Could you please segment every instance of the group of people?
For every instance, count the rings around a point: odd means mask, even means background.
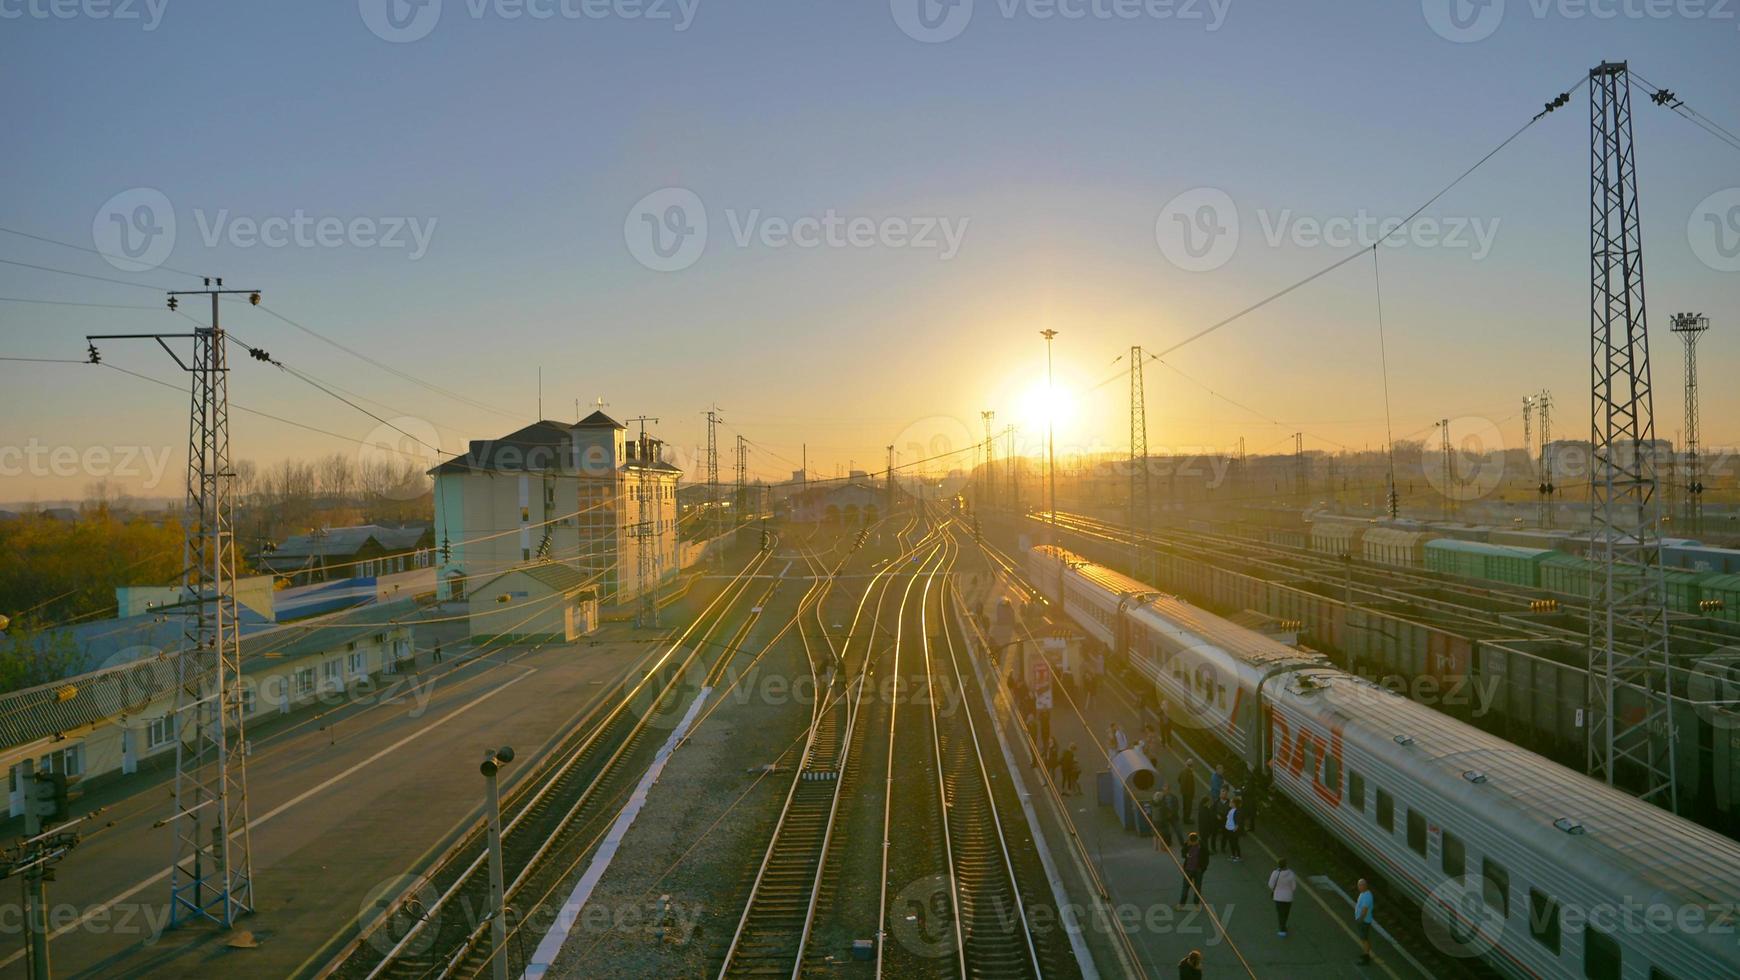
[[[1189,760],[1180,773],[1177,792],[1163,780],[1150,801],[1149,812],[1157,833],[1155,844],[1156,851],[1164,844],[1169,848],[1184,839],[1182,825],[1187,820],[1193,821],[1200,839],[1210,852],[1228,854],[1233,862],[1242,862],[1242,835],[1256,829],[1255,809],[1247,806],[1243,794],[1227,780],[1221,768],[1215,766],[1209,779],[1208,792],[1197,802],[1198,779],[1193,760]]]
[[[1162,779],[1146,807],[1155,832],[1155,849],[1179,847],[1183,874],[1176,908],[1201,904],[1206,874],[1214,854],[1225,854],[1232,863],[1242,863],[1242,835],[1256,830],[1257,802],[1263,795],[1260,784],[1247,805],[1246,794],[1230,783],[1221,767],[1213,766],[1203,788],[1194,760],[1186,760],[1175,786]],[[1016,705],[1042,756],[1033,760],[1035,768],[1044,767],[1064,795],[1080,795],[1081,760],[1076,742],[1062,748],[1050,729],[1048,710],[1036,710],[1034,694],[1012,670],[1008,678]],[[1267,886],[1275,908],[1277,937],[1288,938],[1291,907],[1300,882],[1285,858],[1280,858],[1268,876]],[[1173,746],[1172,725],[1166,703],[1162,702],[1156,723],[1145,723],[1134,747],[1143,753],[1157,772],[1162,770],[1161,750]],[[1375,900],[1366,879],[1360,879],[1353,913],[1354,925],[1362,946],[1361,964],[1370,963]],[[1108,758],[1132,748],[1130,737],[1116,722],[1108,726],[1104,751]],[[1179,980],[1199,980],[1203,975],[1203,953],[1193,949],[1178,963]],[[1087,671],[1082,693],[1091,699],[1097,674]],[[1196,828],[1187,834],[1184,828],[1187,822]]]

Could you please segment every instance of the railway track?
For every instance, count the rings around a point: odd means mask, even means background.
[[[864,633],[866,607],[873,593],[885,589],[908,552],[904,551],[873,575],[858,603],[841,651],[827,641],[822,602],[814,604],[816,631],[825,642],[818,644],[805,634],[804,643],[817,696],[800,758],[787,795],[720,970],[719,976],[797,976],[808,954],[817,909],[824,896],[827,859],[846,785],[848,767],[855,765],[856,725],[868,676],[869,652],[880,617],[880,596]],[[848,670],[852,639],[861,637],[863,650],[855,675]],[[903,541],[911,524],[900,532]],[[815,569],[820,563],[807,558]]]
[[[1000,796],[981,745],[981,736],[960,662],[964,649],[951,614],[956,606],[950,578],[960,547],[955,535],[949,532],[924,573],[925,586],[919,601],[916,657],[897,649],[895,670],[916,710],[892,713],[890,723],[891,757],[903,760],[900,770],[891,769],[885,812],[884,848],[890,865],[885,869],[878,975],[1028,978],[1074,974],[1067,957],[1043,957],[1028,917],[1030,892],[1023,888],[1023,862],[1028,882],[1033,882],[1031,844],[1023,832],[1013,845],[1000,815],[1012,802]]]
[[[584,720],[538,770],[509,791],[502,804],[503,869],[511,937],[505,952],[513,963],[529,952],[517,929],[522,897],[547,895],[571,866],[575,849],[589,850],[588,824],[638,776],[639,767],[627,763],[644,758],[663,731],[651,722],[679,710],[687,679],[701,663],[710,676],[746,636],[750,621],[740,626],[726,644],[713,641],[770,557],[763,551],[746,563],[687,629],[670,643],[639,679],[627,678],[595,714]],[[481,822],[435,862],[420,887],[394,900],[393,907],[347,947],[326,972],[339,977],[420,978],[439,976],[473,976],[487,969],[497,951],[490,948],[486,832]]]

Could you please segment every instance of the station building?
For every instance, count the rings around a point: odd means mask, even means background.
[[[473,440],[467,453],[433,468],[438,592],[442,599],[466,599],[467,591],[512,569],[540,561],[559,563],[578,571],[600,601],[620,603],[638,596],[641,549],[651,550],[652,584],[670,579],[679,569],[677,490],[682,471],[664,460],[660,440],[629,438],[623,425],[599,410],[574,424],[542,420],[495,440]]]
[[[543,642],[571,642],[598,628],[598,604],[594,590],[588,587],[586,576],[574,568],[558,562],[544,562],[508,571],[470,588],[467,594],[470,634],[474,643],[497,641],[512,643]]]
[[[160,765],[173,765],[177,735],[175,717],[176,669],[189,624],[185,614],[163,613],[124,620],[105,638],[117,647],[101,668],[38,687],[5,694],[0,720],[0,764],[7,765],[10,815],[21,815],[24,799],[18,763],[34,759],[37,772],[59,773],[79,782],[125,775]],[[335,704],[375,696],[384,678],[407,669],[414,655],[412,622],[418,603],[409,599],[373,604],[334,614],[313,624],[281,626],[265,624],[239,638],[245,737],[248,724],[320,704]]]

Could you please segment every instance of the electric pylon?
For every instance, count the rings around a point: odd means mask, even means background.
[[[1553,480],[1553,465],[1549,458],[1548,448],[1551,442],[1551,412],[1553,403],[1550,390],[1543,389],[1535,400],[1539,415],[1540,467],[1541,479],[1538,489],[1540,505],[1539,524],[1544,528],[1551,528],[1553,523],[1553,499],[1556,489]]]
[[[723,521],[719,485],[719,467],[717,437],[717,426],[721,420],[716,406],[707,410],[707,467],[709,519],[712,523],[713,533],[708,537],[716,537],[723,532]]]
[[[1673,316],[1671,329],[1683,341],[1685,376],[1684,383],[1685,417],[1684,452],[1685,464],[1683,518],[1686,523],[1686,533],[1695,535],[1701,531],[1703,486],[1701,482],[1700,461],[1699,409],[1696,354],[1697,344],[1702,334],[1709,329],[1709,318],[1701,313],[1680,313]]]
[[[1594,563],[1589,624],[1588,766],[1591,775],[1610,784],[1630,786],[1643,798],[1673,811],[1677,806],[1665,582],[1661,566],[1661,544],[1653,513],[1658,484],[1628,68],[1624,62],[1605,63],[1591,71],[1591,270],[1592,398],[1590,503],[1592,516],[1590,557]]]
[[[982,505],[990,506],[995,483],[994,470],[994,437],[992,427],[995,411],[985,410],[980,412],[984,427],[983,465],[983,477],[981,482],[983,493]]]
[[[656,598],[659,573],[655,563],[659,548],[660,502],[657,498],[657,478],[652,440],[646,436],[646,423],[658,423],[658,418],[642,416],[625,420],[640,424],[636,460],[639,464],[636,491],[638,499],[637,523],[634,528],[634,535],[637,540],[637,590],[638,602],[636,625],[642,628],[658,628],[658,606]]]
[[[1144,353],[1142,347],[1133,345],[1130,349],[1130,406],[1129,515],[1132,575],[1141,579],[1146,573],[1146,564],[1140,535],[1152,527],[1151,494],[1145,409]]]
[[[172,719],[176,742],[174,808],[169,818],[174,857],[170,872],[170,926],[202,918],[227,928],[254,907],[247,798],[233,524],[233,480],[228,417],[226,336],[219,323],[219,299],[226,294],[247,294],[255,306],[260,298],[256,290],[223,288],[222,280],[207,279],[203,289],[169,292],[169,307],[176,310],[181,294],[210,296],[212,324],[188,334],[99,335],[86,338],[96,359],[95,339],[145,338],[159,343],[191,377],[182,603],[193,612],[186,630],[187,648],[176,660],[176,702]],[[192,354],[185,362],[166,341],[191,338]],[[270,357],[262,351],[250,351],[260,360]]]

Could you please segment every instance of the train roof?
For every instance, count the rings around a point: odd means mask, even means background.
[[[1075,574],[1109,592],[1119,595],[1137,594],[1145,598],[1129,607],[1131,614],[1157,616],[1173,626],[1186,631],[1252,667],[1314,666],[1328,663],[1322,655],[1303,651],[1202,609],[1181,598],[1167,593],[1061,548],[1054,548],[1049,554],[1061,555]]]
[[[1740,877],[1740,843],[1364,679],[1333,669],[1292,673],[1276,695],[1338,716],[1345,741],[1357,733],[1367,736],[1359,743],[1397,769],[1423,780],[1467,810],[1466,819],[1490,823],[1502,810],[1515,818],[1503,826],[1527,829],[1526,846],[1593,868],[1605,868],[1680,901],[1707,905],[1731,900]]]

